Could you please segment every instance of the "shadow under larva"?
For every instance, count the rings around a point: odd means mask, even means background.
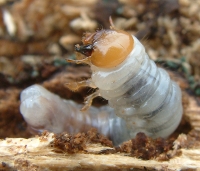
[[[138,132],[142,132],[153,138],[161,137],[166,138],[175,131],[181,120],[183,111],[182,107],[181,94],[179,86],[171,80],[167,72],[162,69],[157,67],[153,61],[149,59],[144,47],[135,36],[131,35],[125,31],[116,29],[111,22],[111,28],[107,30],[100,30],[93,33],[86,33],[82,40],[83,45],[76,45],[75,49],[77,53],[79,60],[67,60],[76,63],[85,63],[91,66],[92,73],[92,77],[88,80],[75,83],[67,83],[68,88],[75,90],[83,86],[89,86],[98,89],[94,93],[87,97],[85,101],[85,106],[78,105],[71,101],[64,100],[48,91],[39,85],[34,85],[24,90],[21,94],[21,102],[20,110],[24,118],[32,130],[39,131],[48,130],[56,133],[60,133],[64,131],[71,133],[75,133],[89,130],[91,127],[95,127],[101,133],[107,136],[113,141],[114,145],[118,145],[125,141],[135,137]],[[109,106],[105,106],[100,108],[91,107],[92,99],[98,96],[101,96],[109,101]],[[37,110],[37,114],[33,113]]]

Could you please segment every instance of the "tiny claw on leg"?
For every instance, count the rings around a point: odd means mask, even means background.
[[[73,91],[77,91],[80,87],[87,87],[96,88],[96,87],[93,83],[91,79],[87,79],[89,80],[86,80],[78,82],[73,82],[67,83],[65,84],[67,88],[68,88]]]
[[[90,95],[86,97],[84,101],[85,105],[82,107],[81,111],[85,111],[88,110],[91,105],[94,98],[101,95],[100,94],[99,90],[98,89],[97,91],[96,91]]]
[[[77,60],[69,59],[65,59],[69,62],[79,64],[84,63],[90,65],[91,64],[90,57],[88,57],[83,59]]]

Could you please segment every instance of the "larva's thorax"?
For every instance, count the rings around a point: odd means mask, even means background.
[[[136,74],[139,69],[141,69],[141,62],[142,64],[144,60],[143,56],[147,53],[145,53],[145,50],[141,43],[133,36],[131,36],[134,42],[134,45],[130,53],[127,55],[125,60],[116,66],[111,68],[104,68],[98,67],[94,65],[91,65],[92,75],[92,79],[97,87],[101,90],[114,90],[124,84],[124,83],[131,75]],[[110,98],[105,98],[108,99]]]

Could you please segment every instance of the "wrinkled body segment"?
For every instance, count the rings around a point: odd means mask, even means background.
[[[85,62],[91,66],[92,76],[90,83],[84,85],[91,85],[98,88],[98,94],[109,101],[109,106],[98,109],[91,106],[88,111],[82,112],[79,111],[80,107],[74,103],[58,98],[56,95],[47,95],[48,91],[39,86],[31,87],[38,90],[37,97],[32,93],[30,88],[23,91],[21,95],[22,104],[20,110],[28,124],[35,130],[47,130],[59,133],[63,131],[74,133],[85,131],[92,127],[97,128],[99,132],[107,136],[113,141],[114,145],[118,145],[125,141],[135,137],[138,132],[143,132],[147,135],[154,138],[159,137],[165,138],[172,134],[178,126],[181,120],[183,111],[182,106],[181,91],[178,85],[172,81],[166,71],[156,66],[154,62],[150,60],[142,44],[133,36],[123,31],[112,29],[108,30],[101,30],[94,33],[85,35],[82,46],[76,46],[76,51],[85,55],[85,59],[74,61],[77,63]],[[35,111],[38,110],[40,117],[37,118],[42,121],[40,125],[33,121],[38,117],[33,117],[34,113],[29,111]],[[83,81],[79,86],[84,86]],[[73,87],[72,83],[69,87]],[[46,91],[46,93],[40,93]]]
[[[117,145],[131,137],[129,137],[125,121],[114,114],[114,109],[108,106],[104,106],[99,108],[93,107],[91,106],[88,110],[84,112],[80,111],[82,106],[70,100],[65,100],[54,94],[50,92],[43,87],[37,84],[29,87],[22,91],[20,98],[21,100],[20,111],[28,125],[29,129],[32,133],[42,132],[45,130],[56,133],[66,132],[71,134],[75,134],[81,132],[87,132],[92,128],[96,128],[98,132],[104,135],[113,140],[114,145]]]
[[[117,116],[125,120],[129,131],[130,137],[134,137],[138,132],[144,132],[145,134],[154,138],[159,137],[167,138],[176,128],[179,124],[182,117],[182,107],[181,92],[179,86],[174,82],[170,78],[167,72],[162,69],[157,67],[153,61],[149,59],[142,44],[133,36],[134,42],[134,47],[133,49],[125,61],[115,68],[105,69],[100,68],[93,65],[91,67],[93,73],[92,75],[92,79],[95,85],[99,88],[101,96],[108,100],[111,107],[113,107]]]

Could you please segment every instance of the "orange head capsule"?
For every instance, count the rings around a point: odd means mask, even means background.
[[[134,41],[131,35],[131,34],[121,30],[111,29],[109,30],[101,30],[91,34],[87,33],[83,39],[82,41],[84,45],[80,46],[76,46],[76,51],[81,53],[90,58],[91,63],[96,66],[102,68],[111,68],[116,66],[120,64],[125,60],[132,50],[134,45]]]

